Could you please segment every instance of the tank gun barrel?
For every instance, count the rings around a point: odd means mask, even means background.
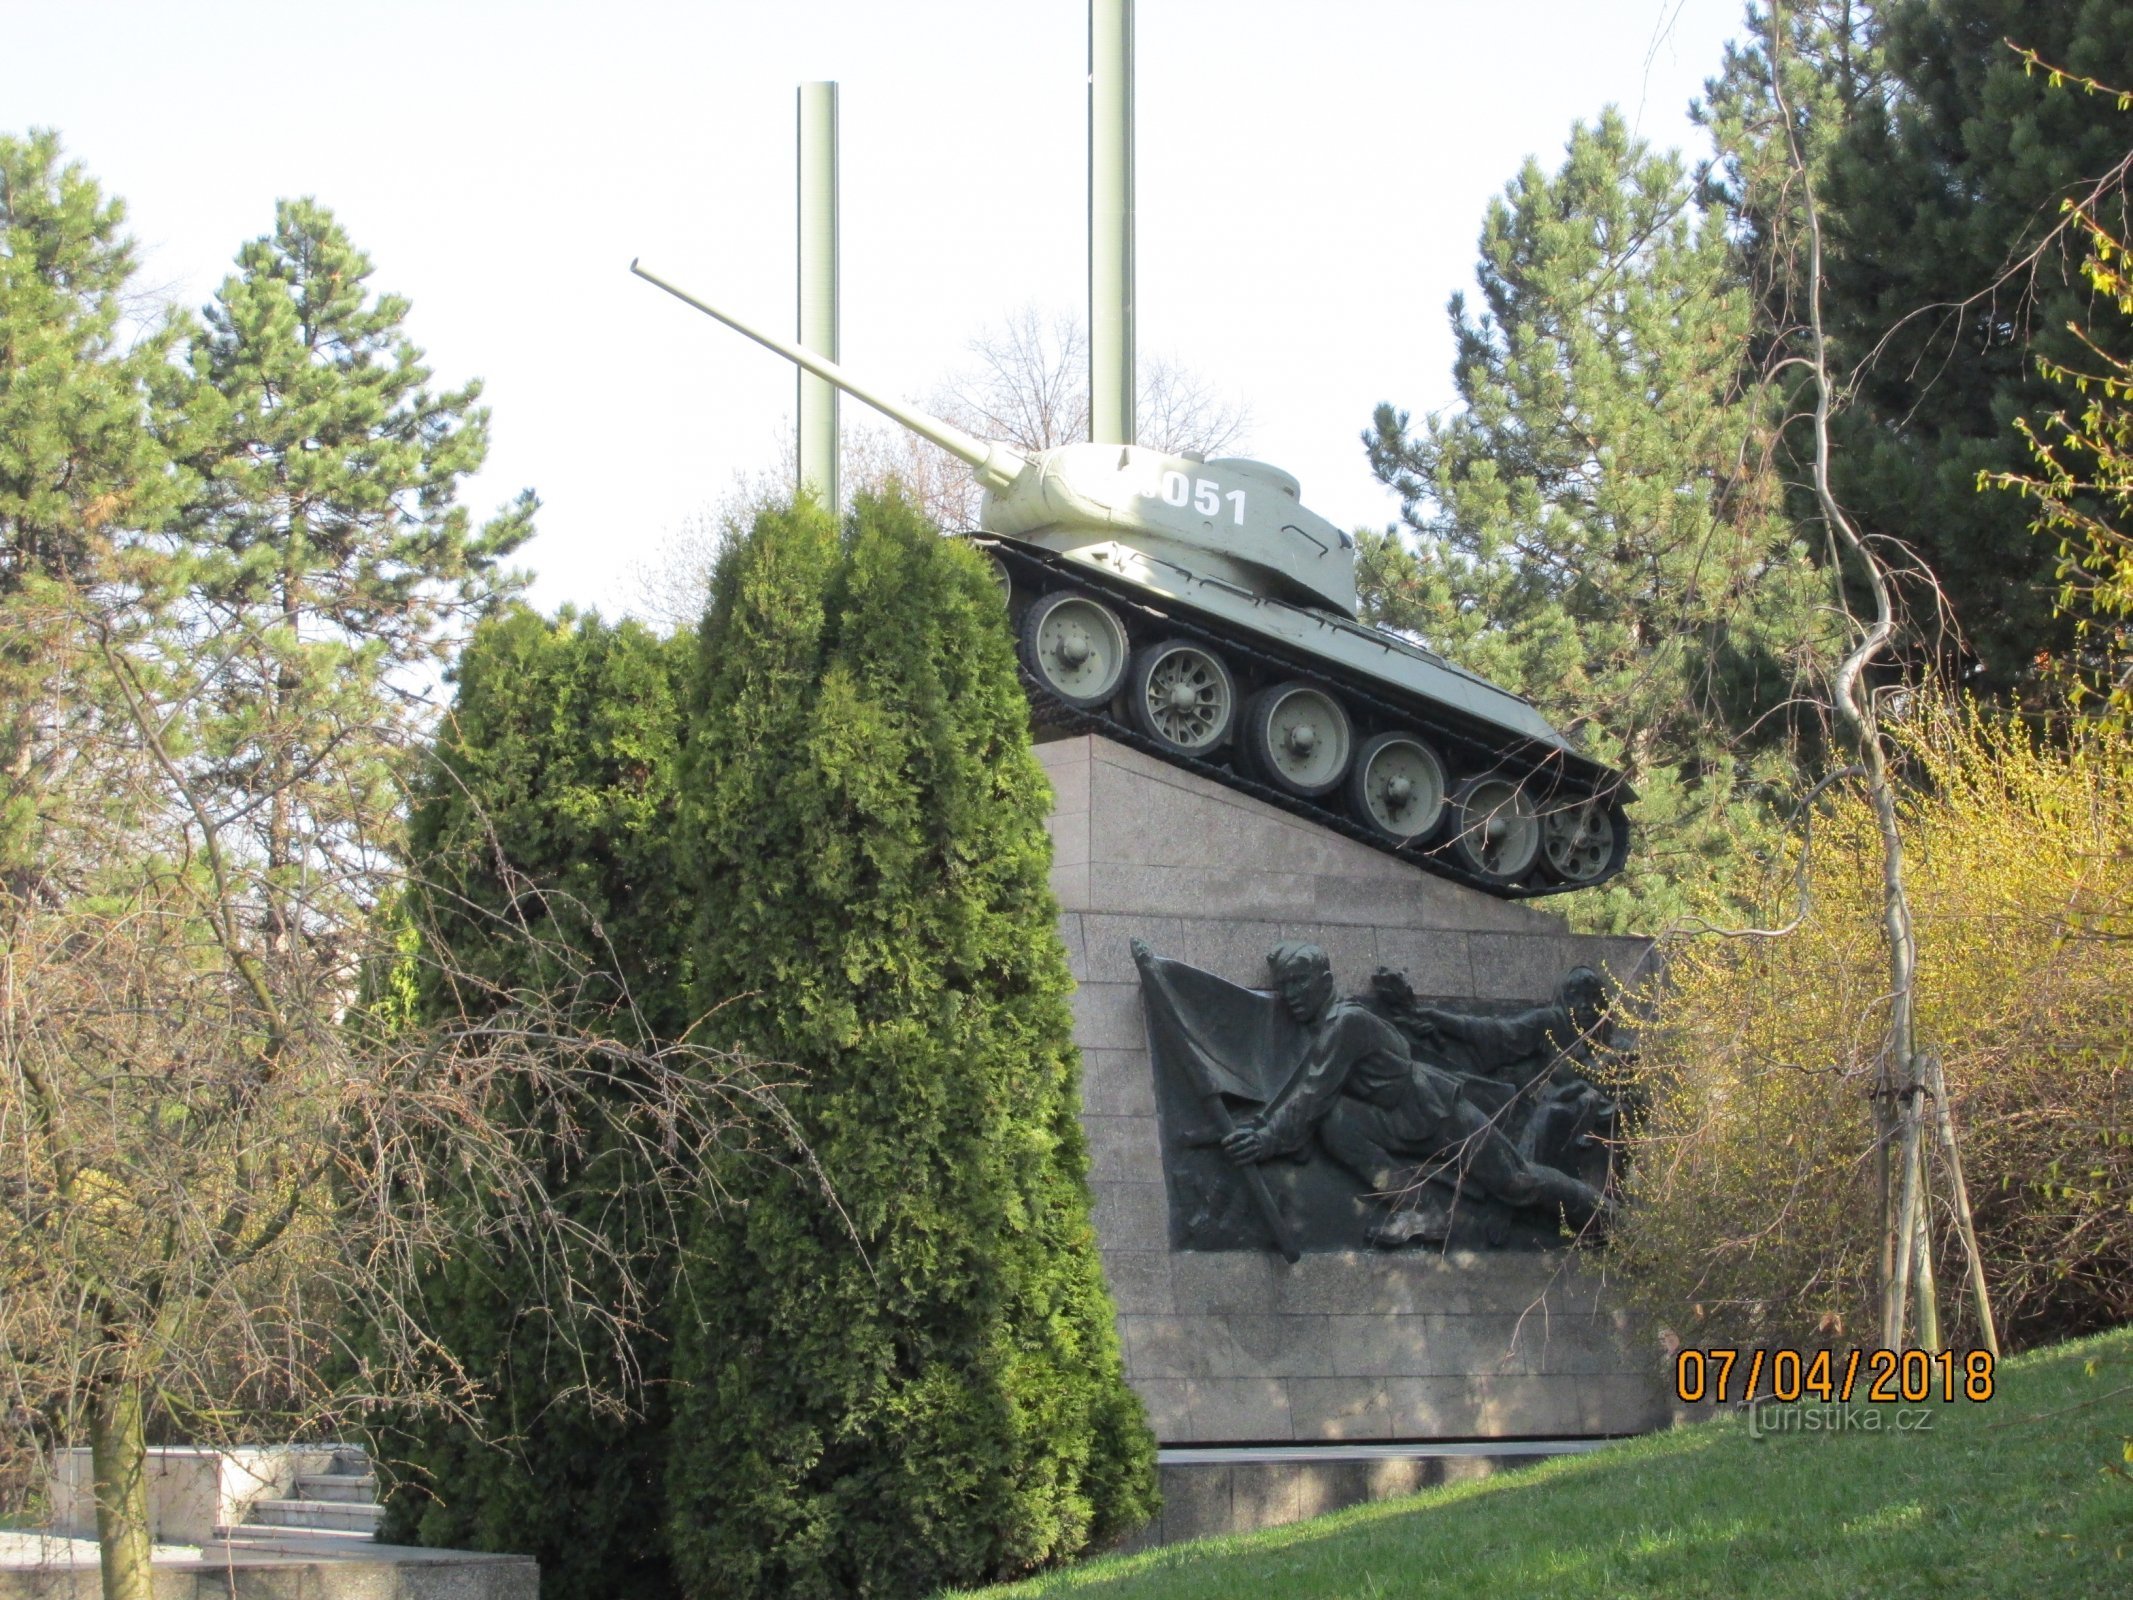
[[[1014,482],[1030,464],[1027,458],[1008,445],[978,438],[945,421],[866,388],[849,376],[837,363],[763,331],[689,293],[632,260],[632,273],[757,343],[827,381],[968,464],[985,487],[1002,491]]]

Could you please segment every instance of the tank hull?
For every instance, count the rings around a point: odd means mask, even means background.
[[[1221,656],[1236,676],[1239,698],[1278,681],[1318,683],[1338,696],[1355,722],[1356,741],[1390,730],[1412,731],[1430,741],[1461,780],[1499,776],[1565,805],[1599,800],[1616,819],[1633,795],[1620,774],[1578,751],[1526,701],[1396,637],[1329,612],[1287,604],[1169,563],[1143,549],[1101,540],[1066,548],[980,531],[965,537],[998,558],[1010,577],[1018,609],[1067,587],[1100,597],[1117,610],[1136,646],[1159,639],[1190,640]],[[1244,757],[1239,740],[1193,758],[1149,738],[1118,701],[1093,708],[1067,704],[1025,665],[1024,680],[1039,725],[1073,731],[1097,731],[1443,876],[1503,898],[1532,898],[1591,886],[1620,870],[1620,845],[1606,872],[1579,882],[1554,882],[1539,862],[1513,882],[1470,870],[1442,836],[1397,844],[1357,820],[1337,797],[1305,798],[1267,781]]]

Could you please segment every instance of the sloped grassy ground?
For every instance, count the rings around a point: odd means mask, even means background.
[[[1266,1532],[1111,1558],[982,1592],[990,1600],[1070,1594],[1088,1600],[1390,1600],[1394,1597],[1575,1600],[1584,1597],[2133,1596],[2133,1443],[2133,1328],[2004,1362],[1991,1402],[1881,1409],[1884,1430],[1753,1436],[1741,1415]],[[1927,1411],[1928,1427],[1894,1431],[1895,1410]]]

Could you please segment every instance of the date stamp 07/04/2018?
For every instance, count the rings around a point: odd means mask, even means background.
[[[1872,1403],[1987,1402],[1995,1393],[1995,1357],[1986,1349],[1967,1352],[1875,1349],[1711,1348],[1684,1347],[1674,1362],[1675,1396],[1682,1403],[1788,1404],[1805,1401],[1847,1404],[1857,1399]]]

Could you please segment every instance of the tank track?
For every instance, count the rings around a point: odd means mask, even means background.
[[[1219,633],[1182,614],[1152,605],[1147,592],[1103,572],[979,532],[972,541],[1002,560],[1019,594],[1035,595],[1055,587],[1070,586],[1101,595],[1129,613],[1159,622],[1165,636],[1189,640],[1272,679],[1303,678],[1327,686],[1353,707],[1364,708],[1383,725],[1407,725],[1435,740],[1446,753],[1461,752],[1473,768],[1524,778],[1561,764],[1556,751],[1527,762],[1459,726],[1326,673],[1306,655],[1283,653],[1228,633]],[[1235,767],[1171,751],[1107,709],[1089,712],[1063,703],[1021,662],[1018,651],[1018,672],[1031,706],[1032,725],[1069,734],[1093,732],[1349,838],[1396,859],[1503,900],[1535,899],[1598,886],[1618,874],[1620,867],[1587,883],[1550,882],[1537,864],[1524,879],[1508,884],[1475,874],[1458,863],[1445,840],[1426,848],[1392,844],[1333,805],[1300,798]],[[1591,796],[1593,787],[1573,782],[1571,786]]]

